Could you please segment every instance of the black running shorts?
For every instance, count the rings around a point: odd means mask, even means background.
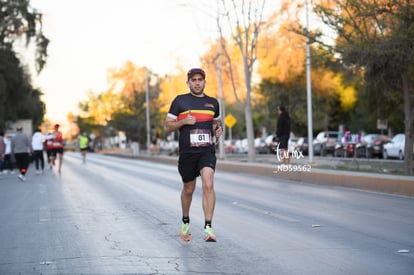
[[[216,162],[216,157],[214,152],[206,151],[208,152],[192,153],[186,153],[180,154],[178,162],[178,169],[182,179],[183,183],[189,182],[197,178],[200,174],[200,170],[205,167],[209,167],[215,170]]]
[[[57,154],[62,154],[63,156],[63,148],[53,148],[51,152],[51,156],[57,156]]]

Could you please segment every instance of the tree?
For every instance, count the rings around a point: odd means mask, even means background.
[[[252,79],[255,63],[257,59],[257,48],[260,30],[263,24],[262,17],[265,4],[265,0],[256,0],[243,1],[237,5],[235,0],[229,1],[222,0],[218,2],[218,11],[217,23],[219,31],[221,44],[223,53],[227,60],[229,72],[231,77],[232,85],[236,99],[237,99],[240,92],[236,90],[234,74],[238,66],[233,64],[229,50],[225,41],[222,20],[227,20],[232,41],[237,47],[242,58],[243,79],[245,84],[245,102],[238,102],[243,105],[245,111],[246,131],[249,149],[248,154],[248,162],[255,162],[256,156],[254,145],[254,131],[252,105]]]
[[[315,7],[316,12],[327,26],[331,27],[339,35],[334,46],[328,45],[318,36],[314,37],[315,41],[338,53],[345,67],[349,69],[360,69],[364,76],[366,92],[372,99],[371,110],[379,115],[379,118],[387,118],[400,109],[404,109],[405,149],[405,165],[407,172],[414,173],[413,160],[414,120],[414,90],[413,86],[414,78],[414,5],[412,0],[384,0],[370,1],[362,0],[334,1],[336,5],[333,9],[325,6],[326,2],[333,2],[328,0]]]
[[[18,119],[32,119],[34,127],[40,126],[45,112],[45,106],[41,99],[41,91],[33,88],[30,82],[29,74],[25,71],[15,53],[9,49],[4,50],[0,48],[0,128],[7,128],[6,122],[10,121],[14,121]]]
[[[42,70],[45,64],[47,56],[47,48],[49,41],[43,34],[42,29],[42,14],[31,8],[28,0],[0,0],[0,108],[0,128],[7,128],[6,122],[24,118],[29,118],[33,119],[33,126],[36,127],[41,124],[45,110],[44,104],[40,98],[42,94],[40,90],[32,88],[29,71],[24,69],[13,48],[13,44],[20,39],[25,39],[26,47],[34,41],[36,47],[35,54],[35,65],[38,73]]]
[[[275,130],[277,118],[276,107],[281,104],[286,106],[292,118],[292,132],[297,135],[307,135],[307,130],[306,66],[305,62],[306,56],[305,46],[306,40],[305,36],[295,30],[300,28],[301,1],[284,1],[280,10],[275,11],[268,21],[260,37],[260,44],[258,48],[258,62],[257,71],[261,78],[261,82],[258,89],[264,98],[260,110],[266,110],[267,115],[263,117],[263,123],[268,129]],[[314,45],[311,49],[312,63],[312,70],[311,79],[313,95],[313,127],[315,131],[330,130],[336,130],[340,124],[346,124],[347,113],[353,110],[357,96],[357,91],[355,86],[343,72],[343,68],[336,62],[333,54],[325,49]]]
[[[33,9],[29,6],[30,2],[29,0],[0,0],[0,48],[7,49],[11,49],[14,42],[18,39],[23,38],[26,42],[26,46],[30,44],[34,40],[36,47],[35,55],[36,63],[36,69],[38,73],[42,70],[46,62],[47,54],[47,47],[49,43],[48,38],[44,36],[42,29],[42,14]]]
[[[79,127],[82,128],[94,129],[98,136],[111,136],[115,135],[117,131],[124,131],[129,140],[137,141],[144,144],[146,143],[146,104],[145,95],[146,91],[145,78],[149,77],[149,88],[150,120],[155,125],[161,125],[161,120],[160,105],[158,99],[160,92],[160,81],[157,75],[150,72],[147,73],[145,67],[138,67],[128,60],[121,68],[113,68],[108,71],[108,80],[110,87],[107,91],[97,94],[89,91],[87,100],[79,103],[78,106],[82,113],[79,122]]]

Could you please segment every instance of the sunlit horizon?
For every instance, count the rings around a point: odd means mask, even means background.
[[[214,17],[208,24],[209,17],[183,1],[156,0],[149,2],[129,0],[116,1],[108,0],[104,1],[94,0],[86,1],[74,0],[63,4],[52,0],[31,0],[31,6],[43,14],[43,26],[45,35],[50,39],[47,62],[45,67],[39,75],[33,74],[33,83],[45,94],[42,98],[46,105],[47,111],[45,118],[55,123],[65,123],[68,112],[79,113],[77,106],[80,101],[85,100],[88,92],[100,93],[109,88],[106,80],[108,69],[122,67],[128,60],[139,66],[145,66],[159,75],[166,75],[176,67],[178,61],[181,66],[188,67],[198,66],[200,57],[206,50],[209,40],[215,33]]]

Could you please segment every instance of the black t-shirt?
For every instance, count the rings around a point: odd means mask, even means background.
[[[191,115],[196,116],[196,123],[193,125],[184,125],[179,130],[179,149],[180,153],[185,153],[209,151],[215,151],[215,147],[213,143],[213,134],[212,130],[213,120],[220,120],[219,106],[218,101],[214,98],[207,96],[199,97],[195,96],[190,93],[179,95],[173,100],[167,116],[178,121],[184,119],[191,111]]]

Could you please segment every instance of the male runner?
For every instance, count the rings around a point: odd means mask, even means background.
[[[179,152],[178,169],[183,182],[183,188],[181,193],[182,223],[180,233],[181,238],[185,241],[191,241],[189,213],[193,194],[196,184],[196,177],[201,176],[203,195],[202,204],[205,218],[204,233],[204,241],[215,242],[216,238],[212,225],[212,221],[216,200],[213,181],[216,162],[215,149],[215,145],[212,137],[219,138],[222,132],[218,101],[214,98],[208,96],[204,93],[205,83],[205,73],[202,69],[196,68],[190,70],[187,74],[187,84],[190,90],[189,93],[178,95],[173,101],[168,112],[164,127],[166,132],[171,132],[179,129]]]

